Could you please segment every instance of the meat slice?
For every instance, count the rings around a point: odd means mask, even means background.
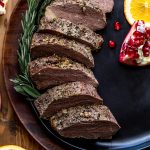
[[[91,48],[87,46],[84,44],[82,44],[73,40],[71,40],[61,37],[63,36],[58,36],[54,35],[46,34],[35,33],[32,39],[31,48],[31,55],[33,59],[41,57],[46,57],[56,54],[60,56],[63,56],[71,58],[71,59],[80,62],[78,63],[82,63],[89,68],[93,68],[94,66],[94,60],[91,52]]]
[[[102,7],[99,8],[99,5],[96,4],[98,3],[93,3],[92,0],[58,0],[56,1],[55,1],[50,5],[46,8],[46,12],[45,14],[47,17],[52,16],[56,18],[62,18],[70,21],[76,24],[80,24],[85,26],[91,29],[92,30],[98,30],[103,29],[106,25],[106,16],[105,14],[100,8],[104,8]]]
[[[84,106],[80,106],[74,107],[68,109],[64,109],[59,112],[52,117],[51,118],[50,120],[52,128],[57,131],[61,136],[69,138],[77,138],[96,139],[98,138],[103,139],[111,139],[112,137],[120,128],[116,120],[110,111],[106,106],[98,105],[97,105],[93,104],[95,105]]]
[[[114,5],[114,0],[90,0],[90,2],[94,5],[95,5],[99,8],[105,13],[108,13],[112,12]]]
[[[37,89],[42,90],[48,88],[65,83],[78,81],[82,81],[89,84],[94,85],[92,86],[96,87],[98,86],[98,82],[95,78],[92,71],[89,69],[88,69],[83,65],[73,61],[67,58],[63,57],[59,57],[54,55],[54,56],[47,57],[45,58],[41,58],[33,61],[29,63],[29,68],[30,76],[32,80],[35,84],[37,88]]]
[[[81,25],[77,25],[67,20],[58,18],[51,18],[43,17],[40,22],[39,28],[38,31],[39,32],[49,33],[57,35],[62,35],[68,38],[73,39],[79,42],[87,45],[94,49],[99,49],[101,46],[103,42],[103,38],[99,35],[97,34],[93,31],[88,28]]]
[[[96,89],[91,85],[81,82],[72,82],[70,83],[65,84],[58,86],[57,86],[49,90],[35,101],[35,103],[34,103],[41,117],[46,118],[48,118],[55,114],[62,109],[65,109],[71,107],[80,105],[97,104],[102,104],[102,100],[98,94]]]

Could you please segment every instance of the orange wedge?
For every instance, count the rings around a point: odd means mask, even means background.
[[[0,150],[26,150],[23,148],[18,146],[12,145],[8,145],[0,147]]]
[[[124,11],[126,18],[131,25],[135,22],[134,21],[140,20],[144,20],[146,24],[146,26],[150,27],[150,0],[125,0],[124,3]]]

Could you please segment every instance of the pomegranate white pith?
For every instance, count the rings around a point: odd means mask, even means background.
[[[136,66],[144,66],[150,64],[150,28],[147,28],[145,25],[144,21],[136,21],[133,25],[131,29],[125,39],[122,45],[122,47],[120,53],[120,62],[124,64]]]

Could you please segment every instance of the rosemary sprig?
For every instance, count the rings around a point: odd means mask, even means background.
[[[37,12],[38,3],[37,0],[27,0],[28,6],[28,10],[26,11],[24,16],[23,17],[23,21],[22,19],[21,24],[22,26],[23,32],[20,39],[19,43],[18,56],[18,60],[20,68],[20,75],[18,75],[16,79],[12,80],[10,80],[14,83],[14,87],[17,92],[27,97],[28,98],[34,98],[34,99],[40,96],[40,94],[34,87],[29,77],[28,68],[28,63],[29,63],[31,59],[30,57],[30,53],[29,48],[30,50],[30,45],[33,33],[34,33],[35,29],[35,24]]]
[[[36,28],[36,17],[38,21],[39,24],[40,19],[44,12],[45,8],[48,4],[52,2],[52,0],[47,0],[43,1],[37,0],[27,0],[28,4],[28,9],[25,13],[21,22],[23,32],[19,41],[18,58],[18,60],[20,68],[20,75],[19,75],[15,78],[17,79],[11,80],[14,84],[14,89],[19,93],[27,97],[28,100],[36,99],[37,98],[41,95],[34,87],[31,80],[30,79],[28,69],[28,64],[31,60],[30,55],[30,46],[33,34],[35,32]],[[39,8],[39,4],[41,4],[40,9]],[[38,10],[38,8],[39,9],[39,13]],[[37,13],[38,12],[38,15]]]

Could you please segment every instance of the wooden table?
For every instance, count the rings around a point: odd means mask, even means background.
[[[2,101],[2,106],[0,109],[0,146],[10,144],[18,145],[23,147],[28,150],[43,150],[43,149],[27,132],[19,121],[12,108],[9,102],[9,101],[8,97],[6,93],[5,86],[3,79],[2,64],[2,49],[4,40],[4,36],[7,29],[7,27],[9,23],[9,19],[13,9],[18,1],[19,0],[9,0],[7,7],[7,14],[3,16],[0,16],[0,94],[1,92],[0,104]]]

